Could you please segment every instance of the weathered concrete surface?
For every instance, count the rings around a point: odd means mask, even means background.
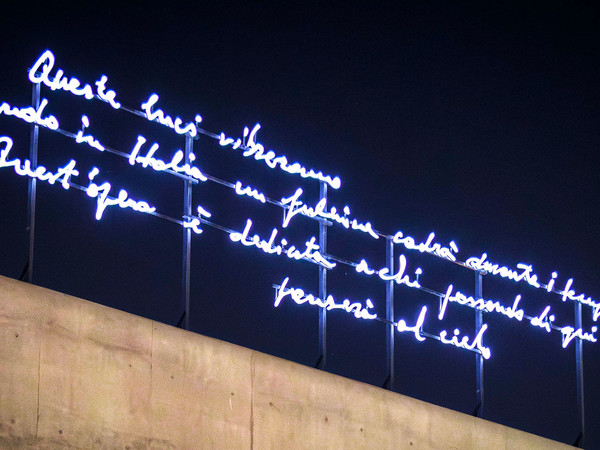
[[[7,448],[251,448],[388,448],[443,449],[557,449],[570,447],[542,438],[303,366],[25,283],[0,277],[0,448]]]

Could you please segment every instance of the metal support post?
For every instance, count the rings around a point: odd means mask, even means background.
[[[36,192],[37,185],[35,177],[29,177],[28,184],[27,224],[27,229],[29,232],[29,251],[27,267],[27,281],[32,284],[33,280],[34,252],[35,228]],[[31,127],[30,144],[30,154],[29,158],[31,162],[31,169],[33,172],[37,168],[38,152],[39,128],[37,124],[33,123]],[[32,105],[35,110],[39,110],[40,98],[40,83],[35,83],[32,89]]]
[[[474,414],[476,417],[483,418],[484,406],[484,359],[482,354],[476,352],[476,400],[477,406]],[[479,299],[483,298],[483,290],[482,286],[483,276],[481,272],[477,271],[475,273],[475,285],[476,297]],[[479,333],[483,324],[483,311],[479,310],[476,310],[475,325],[476,327],[475,334]]]
[[[577,337],[575,346],[576,358],[577,397],[578,409],[580,420],[580,434],[575,444],[580,448],[585,448],[585,420],[584,397],[584,385],[583,362],[583,340]],[[582,305],[580,301],[575,301],[575,329],[582,329]]]
[[[387,377],[385,387],[393,392],[395,388],[395,341],[394,312],[394,281],[391,280],[386,282],[386,318],[389,323],[386,327],[386,357]],[[394,273],[394,264],[393,260],[394,256],[394,251],[393,242],[391,237],[387,237],[386,242],[386,260],[389,273]]]
[[[327,358],[326,339],[326,334],[327,310],[324,308],[319,308],[319,342],[320,356],[316,366],[324,370],[326,369]],[[321,299],[325,299],[327,295],[327,268],[320,266],[319,269],[319,296]],[[327,251],[327,225],[323,221],[319,221],[319,240],[320,252],[325,255]],[[321,181],[320,186],[320,201],[325,200],[325,205],[327,201],[327,185]]]
[[[190,284],[191,262],[191,228],[183,228],[183,260],[182,283],[182,296],[183,322],[184,329],[190,330]],[[192,215],[192,182],[187,180],[184,183],[184,209],[183,214],[188,217]],[[186,134],[185,157],[186,163],[190,164],[190,156],[193,150],[193,138]]]

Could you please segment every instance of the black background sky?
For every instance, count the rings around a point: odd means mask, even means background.
[[[32,99],[27,70],[46,48],[55,52],[58,67],[90,84],[105,73],[122,104],[138,109],[153,91],[159,93],[161,109],[188,120],[200,112],[205,130],[239,136],[244,126],[261,122],[260,141],[278,153],[342,178],[342,189],[330,193],[330,205],[351,205],[353,215],[390,234],[400,230],[421,240],[434,230],[440,243],[458,242],[460,260],[486,252],[501,264],[531,263],[544,283],[554,269],[559,272],[558,288],[573,276],[576,290],[599,299],[596,258],[600,251],[597,223],[600,100],[598,46],[599,8],[591,2],[495,3],[417,1],[370,5],[302,3],[274,6],[227,3],[186,6],[160,5],[30,6],[16,12],[2,6],[0,101],[26,106]],[[95,202],[80,192],[39,183],[34,283],[174,325],[181,314],[181,227],[155,218],[112,207],[100,223],[94,220]],[[305,262],[292,262],[231,243],[224,232],[210,229],[193,239],[191,330],[309,365],[318,358],[317,314],[313,307],[285,302],[275,310],[272,286],[287,276],[310,292],[318,293],[317,267]],[[570,444],[578,437],[574,344],[562,350],[559,336],[488,313],[486,341],[493,350],[485,372],[485,418]],[[475,355],[428,340],[419,344],[410,336],[397,334],[396,391],[469,414],[475,407]],[[164,214],[181,217],[182,180],[128,166],[124,159],[87,149],[47,130],[40,130],[40,163],[54,168],[75,157],[83,177],[96,164],[105,178],[138,198],[150,199]],[[167,129],[101,104],[43,88],[42,95],[65,129],[77,131],[81,114],[89,114],[92,133],[107,145],[129,153],[138,133],[160,143],[164,160],[184,143]],[[385,330],[379,322],[361,322],[338,311],[329,314],[328,371],[376,385],[385,380]],[[274,198],[290,195],[298,185],[305,189],[308,203],[317,203],[318,185],[270,170],[203,137],[193,145],[201,169],[226,181],[244,180]],[[27,181],[8,169],[0,170],[0,274],[18,279],[27,259],[26,205]],[[281,209],[232,196],[230,191],[210,182],[194,188],[194,202],[214,212],[213,221],[240,231],[249,216],[264,237],[281,222]],[[457,324],[472,336],[474,311],[454,305],[446,324],[435,320],[436,299],[401,286],[396,288],[397,315],[413,322],[421,305],[429,305],[431,315],[425,327],[434,333]],[[573,323],[573,306],[524,286],[486,276],[483,295],[509,303],[520,292],[532,315],[550,303],[564,325]],[[597,344],[584,343],[587,448],[600,448],[600,355]],[[422,284],[442,292],[450,281],[466,293],[474,294],[474,273],[433,258],[406,251],[410,270],[423,266]],[[384,283],[354,274],[352,269],[341,265],[329,274],[328,288],[336,298],[373,299],[378,313],[384,316]],[[365,256],[376,268],[384,264],[384,243],[334,227],[329,236],[329,253],[356,261]],[[18,119],[1,116],[0,133],[15,139],[14,156],[27,157],[30,128]],[[282,233],[300,243],[318,231],[315,222],[295,217],[294,226]],[[591,327],[589,308],[584,308],[585,326]]]

